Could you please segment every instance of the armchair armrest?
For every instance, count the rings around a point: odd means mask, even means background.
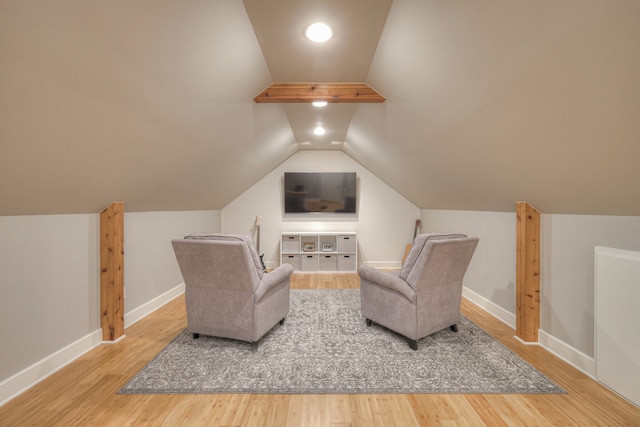
[[[396,275],[381,271],[367,265],[362,265],[358,270],[359,276],[363,279],[373,284],[396,292],[403,296],[412,303],[415,303],[416,299],[416,293],[414,289],[402,279],[401,279]]]
[[[289,264],[283,264],[272,271],[264,274],[255,292],[255,302],[259,302],[270,290],[285,281],[288,281],[293,271],[293,267]]]

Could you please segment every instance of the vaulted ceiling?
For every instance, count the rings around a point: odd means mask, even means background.
[[[640,2],[620,0],[507,1],[371,0],[182,0],[136,0],[124,2],[74,0],[0,1],[0,215],[97,212],[114,200],[126,201],[127,211],[220,209],[299,150],[343,150],[420,208],[513,211],[515,200],[526,200],[545,213],[640,215]],[[257,104],[252,99],[271,84],[280,82],[365,83],[386,97],[382,104],[330,104],[319,111],[308,104]],[[305,26],[320,19],[333,27],[334,37],[322,46],[306,40],[303,35]],[[328,131],[320,138],[310,132],[319,123]]]

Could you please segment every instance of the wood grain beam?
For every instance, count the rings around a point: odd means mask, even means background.
[[[540,212],[532,206],[525,202],[516,202],[516,209],[517,218],[516,245],[516,336],[525,342],[538,342],[538,331],[540,327]]]
[[[102,336],[104,341],[114,341],[124,335],[124,202],[114,202],[100,213],[100,300]]]
[[[385,98],[369,86],[363,83],[274,83],[254,98],[255,103],[310,103],[314,101],[326,101],[332,103],[380,103],[385,101]]]

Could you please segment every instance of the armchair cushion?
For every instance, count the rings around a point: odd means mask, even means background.
[[[266,294],[271,290],[283,283],[289,283],[289,279],[294,270],[290,264],[283,264],[267,274],[264,274],[255,292],[255,302],[257,303],[261,301]]]
[[[246,242],[252,258],[258,272],[259,277],[262,278],[264,272],[262,268],[262,264],[259,256],[251,240],[248,236],[233,234],[211,233],[193,233],[184,237],[185,239],[198,240],[206,240],[229,241],[242,241]]]
[[[398,275],[391,272],[384,272],[367,265],[362,265],[358,270],[359,276],[374,286],[378,286],[397,293],[405,298],[412,303],[415,303],[416,299],[416,291],[408,285],[404,280],[400,279]]]
[[[439,240],[455,238],[466,238],[467,236],[463,234],[445,233],[433,233],[429,234],[422,234],[415,237],[412,247],[405,261],[402,266],[399,276],[404,280],[406,280],[413,269],[418,258],[421,254],[426,244],[430,240]]]

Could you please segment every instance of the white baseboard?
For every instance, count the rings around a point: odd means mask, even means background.
[[[1,406],[37,383],[43,380],[73,361],[102,343],[102,331],[98,329],[52,354],[32,365],[8,378],[0,383],[0,406]]]
[[[597,381],[596,376],[596,368],[595,359],[585,354],[552,336],[540,329],[538,334],[540,345],[542,346],[550,352],[574,367],[593,379]]]
[[[80,339],[25,369],[8,378],[0,383],[0,407],[21,393],[54,373],[102,343],[102,331],[99,329]],[[545,332],[540,329],[539,334],[539,342],[544,348],[582,372],[595,380],[595,360]],[[185,287],[183,283],[126,314],[124,320],[125,328],[133,324],[177,297],[184,293]],[[515,316],[492,302],[467,288],[463,288],[463,296],[509,326],[515,329]]]
[[[127,328],[148,315],[182,294],[185,292],[185,283],[181,284],[138,307],[132,310],[124,315],[124,327]]]
[[[542,330],[538,330],[538,343],[525,342],[514,336],[521,342],[528,345],[540,345],[548,351],[593,379],[597,381],[595,377],[595,360]],[[505,310],[501,307],[467,288],[463,287],[463,296],[512,328],[516,329],[516,319],[515,315]]]
[[[114,344],[124,338],[124,336],[115,341],[102,341],[102,330],[99,329],[63,348],[8,378],[0,383],[0,406],[6,403],[15,397],[51,375],[102,343]],[[125,328],[135,323],[180,295],[184,293],[185,285],[183,283],[124,315],[124,324]]]
[[[114,340],[102,341],[102,344],[109,345],[113,345],[118,343],[126,338],[126,335],[121,335],[120,337]]]
[[[534,342],[525,341],[517,335],[514,335],[514,338],[521,343],[528,346],[539,346],[542,344],[538,341]],[[539,330],[538,330],[539,332],[541,331]]]
[[[383,270],[400,270],[403,264],[399,261],[391,261],[387,262],[383,261],[371,261],[369,262],[363,263],[363,265],[368,265],[375,268]]]
[[[475,292],[463,286],[462,296],[480,307],[512,328],[516,328],[516,316],[489,300]]]

